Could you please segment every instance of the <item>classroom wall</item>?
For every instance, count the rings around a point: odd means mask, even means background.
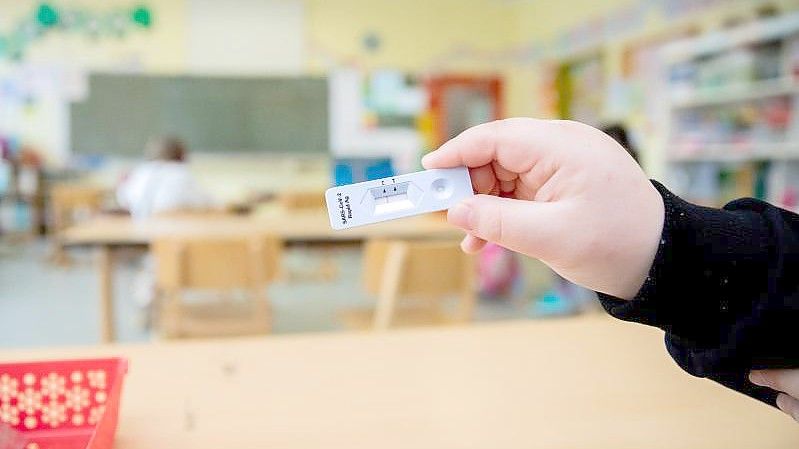
[[[184,68],[183,48],[185,40],[184,0],[158,0],[157,15],[152,27],[146,30],[128,26],[124,35],[117,38],[95,38],[84,32],[56,30],[33,40],[26,50],[24,60],[19,64],[0,59],[0,80],[7,89],[24,90],[23,94],[0,96],[0,134],[15,136],[39,149],[48,162],[57,166],[68,158],[68,101],[85,95],[86,87],[84,72],[89,71],[123,71],[177,73]],[[25,17],[30,17],[40,3],[36,1],[0,0],[0,33],[6,34],[17,28]],[[128,10],[137,4],[127,0],[66,0],[57,2],[59,7],[95,12]]]
[[[276,67],[293,67],[299,60],[306,69],[319,73],[339,64],[354,63],[364,68],[389,67],[412,71],[424,71],[440,68],[493,70],[491,57],[480,54],[499,51],[515,41],[518,3],[486,0],[372,0],[236,0],[230,3],[207,0],[155,0],[147,3],[155,13],[153,27],[146,31],[132,31],[122,38],[94,40],[74,33],[53,33],[31,46],[26,60],[32,62],[69,62],[93,68],[136,69],[148,72],[178,72],[201,66],[202,70],[213,69],[207,62],[216,58],[220,65],[245,71],[255,62],[261,70],[272,70]],[[34,1],[0,0],[0,30],[7,31],[23,16],[30,14],[40,2]],[[132,7],[139,3],[129,0],[59,0],[56,6],[101,11]],[[375,34],[381,43],[375,51],[368,50],[362,42],[369,33]],[[222,55],[220,48],[234,49]],[[297,31],[308,39],[298,40]]]
[[[191,72],[208,73],[259,74],[265,73],[300,74],[305,71],[305,6],[303,0],[236,0],[234,8],[228,1],[210,0],[186,0],[186,17],[188,33],[186,41],[186,69]]]
[[[439,70],[461,70],[498,71],[504,68],[497,66],[492,54],[500,51],[516,41],[517,8],[513,2],[482,0],[334,0],[307,0],[308,15],[309,63],[311,70],[323,71],[333,66],[351,63],[367,69],[387,67],[414,72],[425,72]],[[379,39],[380,45],[374,50],[368,50],[363,41],[371,32]]]
[[[434,73],[507,74],[509,64],[495,57],[515,40],[515,8],[511,3],[486,0],[334,0],[306,0],[307,20],[308,69],[313,73],[330,73],[335,70],[334,85],[344,86],[344,90],[336,89],[336,96],[350,91],[349,100],[354,100],[362,88],[359,82],[351,83],[347,79],[375,69],[391,69],[419,75]],[[405,129],[363,129],[358,111],[362,106],[332,100],[331,143],[340,154],[353,155],[373,154],[376,149],[392,156],[395,166],[404,171],[418,169],[419,153],[423,145],[418,132]],[[333,122],[342,124],[340,130]],[[334,111],[347,111],[342,115]]]
[[[76,33],[55,32],[32,43],[21,66],[0,63],[0,79],[11,77],[21,80],[36,72],[45,85],[37,88],[35,105],[24,105],[5,111],[0,103],[0,132],[12,128],[26,142],[40,148],[51,165],[58,166],[69,159],[68,101],[79,98],[85,88],[85,73],[89,71],[129,72],[155,74],[207,73],[228,74],[300,74],[306,72],[304,0],[236,0],[235,4],[213,0],[151,0],[142,2],[152,9],[154,21],[150,29],[132,28],[124,37],[95,39]],[[221,203],[240,200],[251,192],[274,191],[289,185],[297,189],[318,189],[328,184],[329,176],[325,158],[320,157],[295,161],[248,155],[217,157],[213,155],[193,155],[192,169],[205,188]],[[0,34],[12,29],[20,19],[31,14],[40,2],[34,1],[0,0]],[[141,2],[132,0],[52,0],[58,8],[75,8],[96,13],[132,8]],[[136,160],[108,159],[101,170],[92,173],[90,182],[113,187]]]
[[[558,61],[606,45],[602,48],[608,80],[620,78],[623,51],[631,44],[690,24],[708,30],[735,16],[748,17],[759,6],[772,4],[783,10],[799,8],[799,0],[708,0],[701,2],[671,0],[674,5],[701,4],[705,6],[675,19],[653,9],[635,33],[604,42],[599,38],[580,49],[564,48],[560,42],[569,30],[632,5],[666,3],[662,1],[623,0],[516,1],[472,0],[243,0],[216,2],[209,0],[151,0],[155,20],[151,30],[133,30],[121,39],[92,40],[86,36],[55,33],[32,44],[26,62],[94,70],[169,73],[218,70],[227,73],[325,73],[334,67],[393,68],[421,74],[439,71],[499,73],[506,77],[505,101],[507,116],[548,116],[552,112],[542,105],[545,69]],[[54,99],[44,107],[26,113],[17,125],[32,142],[38,143],[56,159],[65,157],[66,148],[56,148],[64,139],[65,127],[52,126],[66,114]],[[31,13],[38,1],[0,0],[0,30],[8,30],[20,16]],[[99,10],[130,7],[136,3],[130,0],[58,0],[56,4]],[[644,161],[654,174],[660,172],[661,162],[644,151]],[[270,27],[268,20],[286,16],[287,20]],[[10,69],[0,62],[0,77]],[[531,56],[530,45],[543,50]],[[365,41],[371,40],[380,43],[371,49]],[[284,41],[274,38],[278,35],[287,35]],[[225,53],[230,46],[240,50]]]
[[[55,85],[64,77],[70,78],[70,92],[61,92],[48,87],[44,93],[37,93],[37,103],[18,114],[13,112],[2,118],[14,116],[16,124],[6,120],[5,127],[21,132],[23,139],[44,150],[46,157],[56,165],[68,157],[65,98],[83,89],[80,73],[87,71],[117,71],[147,73],[301,74],[306,73],[323,74],[336,67],[391,68],[417,73],[445,71],[504,73],[507,69],[506,61],[497,61],[495,54],[514,40],[516,20],[513,3],[484,0],[406,0],[401,2],[393,0],[237,0],[233,2],[206,0],[154,0],[144,3],[153,10],[154,23],[150,29],[132,29],[120,38],[93,39],[83,34],[56,31],[32,42],[22,66],[33,67],[45,78],[50,77]],[[0,32],[11,30],[22,17],[30,15],[40,3],[33,1],[0,0]],[[60,8],[77,8],[97,12],[128,9],[139,3],[129,0],[57,0],[52,3]],[[0,78],[16,70],[18,79],[29,75],[0,60]],[[371,33],[380,44],[374,49],[369,50],[363,41]]]

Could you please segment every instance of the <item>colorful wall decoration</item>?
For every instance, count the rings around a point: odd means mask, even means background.
[[[65,8],[54,3],[42,2],[27,15],[22,17],[8,30],[0,30],[0,60],[20,61],[24,59],[27,50],[35,41],[51,33],[62,33],[81,34],[92,40],[115,38],[122,38],[130,32],[152,28],[154,20],[152,9],[145,5],[137,5],[127,8],[115,8],[103,11],[96,11],[84,8]]]

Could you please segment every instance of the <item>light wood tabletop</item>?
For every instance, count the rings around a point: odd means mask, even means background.
[[[288,244],[300,242],[332,243],[348,241],[358,241],[370,238],[436,238],[455,239],[463,236],[463,232],[447,223],[444,214],[431,214],[412,217],[339,231],[332,230],[326,211],[304,211],[278,212],[255,218],[225,215],[210,215],[159,217],[136,221],[128,216],[99,216],[64,230],[58,239],[64,246],[83,246],[96,248],[99,286],[100,338],[103,343],[115,341],[114,282],[115,263],[114,252],[115,248],[146,247],[157,238],[172,236],[186,236],[199,234],[212,237],[225,236],[238,236],[251,233],[269,233]]]
[[[307,242],[327,242],[360,240],[378,237],[409,238],[426,237],[458,237],[463,235],[462,231],[448,224],[442,214],[417,216],[339,231],[334,231],[330,226],[327,215],[323,211],[285,213],[255,218],[231,216],[165,217],[136,221],[126,216],[100,216],[65,230],[61,236],[65,245],[81,246],[96,246],[105,245],[124,246],[147,245],[155,238],[172,235],[187,235],[199,233],[206,235],[238,235],[248,232],[270,233],[289,243],[296,241]]]
[[[130,367],[124,386],[116,448],[216,449],[221,448],[548,448],[669,449],[799,448],[799,425],[780,412],[706,380],[694,378],[681,371],[666,354],[661,331],[596,315],[545,321],[518,321],[457,327],[372,333],[320,334],[243,339],[0,352],[2,361],[113,355],[129,357]]]

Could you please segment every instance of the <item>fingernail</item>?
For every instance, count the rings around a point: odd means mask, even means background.
[[[760,371],[751,371],[749,375],[749,380],[754,384],[761,386],[769,386],[765,375]]]
[[[799,407],[796,400],[792,397],[784,393],[780,393],[776,398],[776,404],[778,408],[795,420],[799,423]]]
[[[788,411],[789,396],[783,393],[779,393],[776,398],[775,402],[778,408],[787,413],[790,413],[789,409]]]
[[[452,224],[466,230],[471,230],[471,227],[473,211],[470,206],[462,202],[451,208],[448,212],[448,221]]]
[[[425,167],[426,167],[428,162],[431,158],[432,153],[428,153],[422,157],[421,162],[422,166]]]
[[[466,253],[470,253],[471,245],[470,241],[470,237],[468,235],[461,240],[460,246],[461,250]]]

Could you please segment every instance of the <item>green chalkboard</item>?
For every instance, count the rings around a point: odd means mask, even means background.
[[[192,151],[213,152],[236,152],[316,153],[328,151],[328,103],[327,82],[324,78],[301,77],[234,77],[159,76],[94,74],[89,78],[89,96],[84,100],[70,105],[71,147],[75,153],[132,156],[140,156],[149,137],[167,134],[179,136],[187,142]]]

